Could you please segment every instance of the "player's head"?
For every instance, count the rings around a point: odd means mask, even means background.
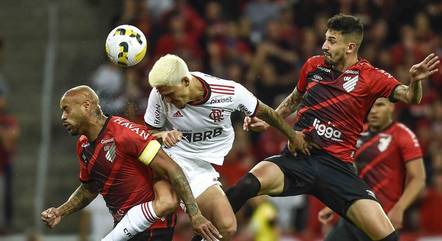
[[[70,89],[64,93],[60,100],[60,106],[62,113],[61,119],[64,126],[71,135],[75,135],[84,134],[88,131],[91,121],[92,121],[98,118],[103,114],[99,105],[99,100],[97,94],[89,87],[85,85],[81,85]]]
[[[167,54],[156,61],[149,73],[149,83],[152,87],[156,87],[160,94],[164,97],[166,101],[173,104],[179,108],[183,108],[187,103],[191,101],[189,96],[190,86],[190,82],[192,77],[184,60],[179,57],[175,55]]]
[[[386,98],[378,98],[373,105],[369,113],[367,118],[369,127],[371,129],[380,130],[384,128],[390,124],[392,122],[394,110],[394,104],[391,102]]]
[[[327,30],[325,34],[325,40],[322,47],[326,61],[330,64],[335,65],[343,62],[348,56],[353,55],[357,55],[357,52],[362,42],[363,38],[363,26],[359,19],[353,16],[349,15],[338,14],[330,18],[327,23]]]

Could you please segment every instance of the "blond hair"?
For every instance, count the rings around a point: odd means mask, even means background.
[[[180,84],[182,79],[185,77],[191,78],[191,75],[188,69],[187,65],[184,60],[177,56],[171,54],[167,54],[156,61],[149,73],[148,77],[149,83],[152,87],[163,86],[169,86],[176,85]]]

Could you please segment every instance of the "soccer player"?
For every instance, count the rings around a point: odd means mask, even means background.
[[[238,110],[249,116],[258,116],[280,130],[288,138],[290,149],[308,153],[307,145],[303,141],[302,134],[296,132],[271,108],[261,102],[243,86],[233,81],[222,79],[199,72],[189,72],[187,65],[179,56],[169,54],[162,57],[154,65],[149,74],[149,84],[154,87],[150,94],[147,109],[145,115],[145,121],[151,128],[158,129],[156,134],[161,139],[166,147],[165,152],[176,162],[180,165],[189,181],[190,186],[203,215],[213,222],[225,240],[230,240],[237,227],[235,216],[218,180],[219,175],[211,164],[222,165],[225,156],[231,148],[234,140],[234,132],[231,121],[231,113]]]
[[[402,226],[404,212],[419,195],[425,186],[425,170],[423,162],[421,149],[414,133],[403,124],[393,121],[394,104],[385,98],[377,99],[368,115],[368,129],[362,133],[356,144],[355,164],[359,173],[359,177],[365,181],[373,192],[395,228],[399,230]],[[325,240],[330,241],[363,241],[370,240],[370,238],[346,220],[341,219],[337,225],[330,231]],[[319,221],[325,224],[329,223],[333,217],[333,212],[329,208],[325,208],[318,213]]]
[[[373,240],[391,241],[399,239],[397,233],[370,189],[355,173],[352,165],[356,141],[363,128],[363,122],[374,102],[380,97],[387,97],[393,100],[408,103],[419,103],[422,97],[421,81],[426,79],[438,70],[439,58],[432,53],[421,62],[412,66],[410,70],[411,81],[408,86],[401,83],[385,71],[375,68],[357,54],[363,38],[363,26],[357,17],[339,14],[334,16],[328,20],[325,40],[322,46],[323,55],[309,58],[301,69],[299,80],[295,89],[277,108],[277,112],[284,118],[296,111],[297,113],[294,129],[303,132],[306,140],[313,147],[309,156],[300,153],[293,155],[285,149],[280,155],[270,157],[259,163],[234,186],[226,192],[234,212],[238,211],[248,199],[258,195],[287,196],[306,194],[312,194],[344,218],[358,227]],[[257,118],[245,118],[245,129],[264,130],[268,125]]]
[[[104,238],[105,241],[138,240],[148,241],[153,234],[142,232],[161,217],[174,211],[178,201],[173,198],[174,193],[164,181],[158,183],[153,187],[153,176],[154,172],[167,179],[173,186],[176,192],[184,202],[194,230],[209,240],[216,240],[219,236],[218,231],[210,222],[202,216],[190,189],[189,185],[181,168],[167,156],[153,136],[148,133],[148,129],[143,125],[139,125],[117,116],[106,117],[101,110],[98,97],[94,91],[87,86],[78,86],[67,91],[60,100],[61,118],[63,125],[71,135],[80,135],[77,142],[77,157],[80,164],[80,185],[65,203],[56,208],[52,207],[42,212],[41,218],[51,229],[59,224],[63,217],[80,210],[89,204],[99,193],[103,196],[106,203],[117,224],[113,231]]]

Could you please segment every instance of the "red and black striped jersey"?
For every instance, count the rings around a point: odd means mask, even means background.
[[[399,199],[403,192],[405,182],[406,172],[405,166],[406,162],[422,158],[422,152],[418,141],[414,133],[403,124],[395,122],[384,130],[376,133],[368,131],[362,133],[356,144],[357,149],[355,157],[355,162],[360,176],[369,186],[374,193],[386,212],[390,210]]]
[[[102,195],[115,221],[119,221],[122,217],[131,207],[154,199],[153,186],[153,172],[151,168],[140,161],[139,157],[148,146],[150,142],[154,141],[154,137],[149,134],[146,126],[133,123],[121,117],[114,116],[108,118],[96,140],[89,141],[85,135],[80,136],[77,142],[77,154],[80,165],[80,173],[79,177],[82,182],[91,182],[96,191]]]
[[[356,141],[363,129],[363,122],[376,99],[380,97],[389,97],[400,83],[396,79],[386,72],[376,68],[371,65],[365,60],[361,59],[355,64],[349,67],[343,72],[336,71],[326,64],[323,56],[314,56],[307,60],[301,70],[300,77],[297,85],[297,89],[303,96],[298,109],[296,118],[295,129],[303,131],[307,140],[314,142],[324,150],[341,160],[347,162],[353,162]]]

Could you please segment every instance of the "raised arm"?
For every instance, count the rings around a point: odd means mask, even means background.
[[[422,85],[421,81],[430,78],[428,77],[437,72],[439,67],[440,61],[437,55],[433,53],[429,55],[421,62],[412,66],[409,71],[410,73],[411,80],[409,85],[400,85],[394,90],[393,94],[393,98],[402,102],[409,104],[417,104],[421,102],[422,96]]]

